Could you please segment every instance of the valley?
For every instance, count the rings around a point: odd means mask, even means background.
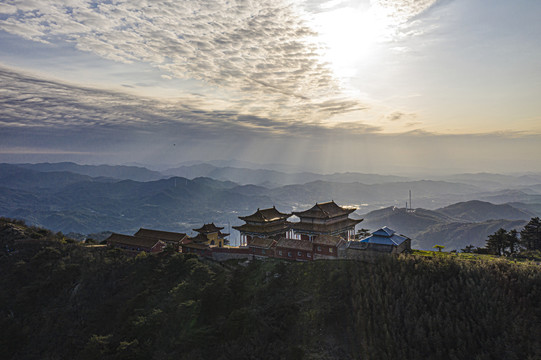
[[[238,234],[230,228],[242,223],[237,217],[251,213],[256,209],[275,206],[284,212],[297,211],[317,203],[331,200],[358,208],[352,217],[365,220],[357,227],[374,230],[383,226],[388,226],[412,238],[413,248],[430,249],[435,243],[458,250],[468,245],[481,246],[488,235],[501,227],[507,230],[521,228],[530,218],[541,214],[541,180],[537,175],[512,177],[493,174],[473,174],[429,180],[372,174],[348,173],[326,175],[311,173],[292,173],[270,170],[224,167],[202,164],[179,167],[187,177],[169,176],[174,170],[159,172],[133,166],[78,165],[73,163],[39,164],[0,164],[0,214],[7,217],[23,219],[28,223],[67,233],[87,234],[108,231],[131,233],[142,227],[189,233],[203,223],[214,222],[223,226],[232,233],[232,245],[238,241]],[[413,195],[413,211],[405,211],[410,189]],[[481,186],[480,180],[489,181],[491,190]]]

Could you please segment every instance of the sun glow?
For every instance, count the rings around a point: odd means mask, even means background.
[[[392,34],[392,19],[381,7],[363,4],[356,7],[343,7],[320,13],[314,17],[314,26],[319,35],[317,40],[324,44],[325,50],[323,60],[329,63],[337,77],[343,81],[357,75],[359,64],[368,62],[377,61],[377,44],[389,40]]]

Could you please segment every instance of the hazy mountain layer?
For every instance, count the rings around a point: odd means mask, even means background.
[[[443,245],[450,249],[461,249],[468,245],[484,246],[488,236],[500,228],[521,230],[531,216],[509,205],[497,205],[475,201],[466,203],[460,203],[449,206],[442,211],[434,211],[417,208],[413,211],[408,211],[404,208],[391,207],[371,212],[363,216],[364,220],[360,225],[371,230],[377,229],[383,226],[387,226],[403,234],[412,238],[412,247],[422,249],[430,249],[436,244]],[[487,214],[499,214],[503,216],[508,214],[512,217],[522,213],[521,220],[510,220],[503,217],[495,219]],[[487,216],[483,217],[479,214],[479,209],[485,209]],[[460,209],[462,211],[450,211]],[[470,204],[469,210],[467,204]]]
[[[331,182],[321,180],[272,188],[254,185],[240,185],[234,182],[202,178],[187,179],[178,177],[145,182],[88,176],[69,172],[47,171],[43,172],[9,164],[0,164],[0,215],[24,219],[30,223],[65,232],[94,233],[102,231],[133,232],[140,227],[159,228],[165,230],[188,232],[205,222],[215,222],[229,230],[229,226],[242,224],[237,216],[248,215],[257,209],[275,205],[282,211],[303,210],[318,202],[334,200],[342,205],[358,206],[357,217],[371,210],[379,210],[367,215],[361,226],[373,230],[385,225],[414,238],[414,246],[429,248],[435,243],[457,248],[469,244],[482,245],[487,235],[498,226],[509,228],[520,226],[515,220],[526,220],[541,213],[541,196],[516,190],[508,190],[491,193],[472,185],[442,181],[425,180],[374,184]],[[492,198],[499,200],[514,200],[513,205],[495,205],[480,201],[464,202],[473,199]],[[413,205],[418,209],[413,213],[407,213],[404,209],[410,189],[413,195]],[[70,165],[61,164],[35,165],[49,169]],[[233,230],[232,241],[238,237],[238,233]],[[438,211],[422,210],[440,208]],[[99,168],[85,167],[86,170]]]
[[[87,175],[93,177],[105,177],[117,179],[129,179],[139,181],[147,181],[160,179],[165,177],[164,175],[158,172],[147,169],[143,167],[118,165],[81,165],[71,162],[62,162],[60,163],[49,163],[27,164],[17,164],[17,166],[41,172],[57,172],[61,171],[66,172],[71,172],[76,174]]]
[[[195,165],[183,166],[163,171],[164,175],[185,177],[190,179],[197,177],[208,177],[219,180],[226,180],[235,182],[244,185],[248,184],[263,185],[270,187],[275,187],[283,185],[302,184],[319,180],[333,182],[360,182],[366,184],[371,184],[384,183],[409,180],[403,177],[388,175],[353,173],[338,173],[325,175],[309,172],[288,173],[275,170],[242,168],[234,167],[219,167],[208,164],[193,164]]]
[[[476,200],[458,203],[442,208],[435,210],[438,212],[460,220],[479,222],[494,219],[525,220],[527,220],[534,216],[533,212],[523,210],[516,208],[509,204],[503,204],[497,205],[487,202]]]

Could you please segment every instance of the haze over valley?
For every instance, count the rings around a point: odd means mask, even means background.
[[[276,170],[224,167],[202,163],[168,169],[160,172],[134,166],[80,165],[73,163],[39,163],[35,164],[0,164],[0,210],[3,216],[22,219],[29,223],[68,233],[90,234],[106,231],[132,233],[141,227],[191,233],[193,229],[204,223],[214,222],[228,229],[243,222],[237,218],[251,213],[257,209],[275,206],[284,212],[299,211],[310,207],[315,203],[333,200],[340,204],[355,206],[359,209],[351,216],[366,219],[357,227],[373,230],[383,226],[388,226],[412,238],[414,248],[429,249],[437,242],[451,249],[461,249],[468,245],[482,246],[487,236],[500,228],[519,229],[532,217],[541,215],[541,174],[515,175],[485,174],[463,174],[431,179],[417,179],[400,176],[354,173],[319,174],[315,173],[292,173]],[[411,189],[413,212],[405,210]],[[238,243],[238,234],[234,229],[231,236],[232,244]],[[483,180],[489,185],[483,187],[479,186]]]

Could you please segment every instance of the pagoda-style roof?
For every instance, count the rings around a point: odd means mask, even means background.
[[[165,231],[148,229],[140,228],[133,236],[140,237],[146,237],[153,238],[166,241],[178,242],[182,240],[188,236],[184,233],[171,232]]]
[[[283,232],[288,231],[290,227],[290,223],[288,221],[287,223],[279,222],[280,223],[264,225],[245,224],[238,226],[234,226],[232,227],[242,233],[265,234],[271,234]]]
[[[344,240],[343,238],[339,236],[323,234],[319,234],[321,235],[316,236],[313,242],[316,245],[334,246],[338,246],[345,241]]]
[[[310,242],[305,240],[289,239],[283,238],[279,240],[278,241],[276,245],[277,248],[283,248],[299,250],[306,251],[312,251],[313,249],[313,244]]]
[[[253,247],[265,249],[270,249],[276,242],[277,241],[271,238],[265,238],[255,237],[255,238],[251,240],[248,246]]]
[[[258,222],[265,223],[274,221],[285,220],[292,215],[291,214],[279,212],[274,205],[272,208],[262,209],[258,209],[254,214],[247,216],[239,216],[239,219],[243,220],[247,222]]]
[[[216,226],[214,223],[208,223],[210,224],[205,224],[200,228],[196,229],[192,229],[195,231],[199,233],[203,233],[206,234],[219,232],[221,230],[225,228]]]
[[[134,247],[146,248],[150,249],[154,247],[160,240],[155,238],[145,237],[139,237],[128,235],[113,233],[110,237],[106,239],[107,243],[113,244],[126,245]]]
[[[291,227],[294,231],[299,232],[311,233],[324,234],[329,234],[338,233],[341,231],[345,231],[349,229],[353,228],[359,223],[363,221],[363,219],[356,220],[348,218],[344,219],[344,220],[329,224],[319,224],[315,223],[301,222],[291,223]]]
[[[293,212],[292,214],[297,216],[301,218],[311,218],[328,219],[344,215],[348,215],[357,209],[353,207],[342,207],[338,205],[333,201],[324,203],[317,203],[310,209],[305,211],[299,212]]]
[[[190,238],[192,244],[193,243],[202,243],[209,242],[210,240],[207,235],[207,234],[200,233],[193,237]]]

